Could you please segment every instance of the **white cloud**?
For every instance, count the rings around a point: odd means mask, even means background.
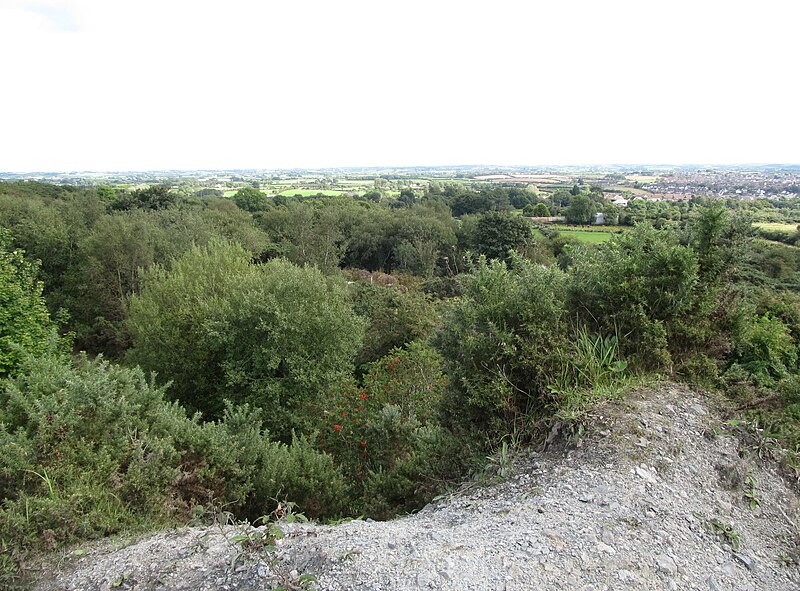
[[[487,163],[800,161],[796,140],[800,127],[794,105],[796,93],[794,30],[800,11],[796,2],[627,1],[493,2],[418,1],[384,3],[349,0],[288,2],[128,0],[5,0],[0,6],[0,54],[5,56],[0,104],[3,115],[0,170],[327,166],[332,165]]]

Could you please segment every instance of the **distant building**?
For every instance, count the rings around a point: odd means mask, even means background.
[[[600,212],[599,212],[595,214],[594,226],[595,225],[605,225],[605,220],[604,213]]]

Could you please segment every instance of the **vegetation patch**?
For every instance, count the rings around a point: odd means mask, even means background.
[[[592,420],[592,406],[657,373],[724,390],[741,408],[764,456],[781,447],[786,468],[797,471],[800,440],[800,260],[797,248],[753,240],[748,207],[763,217],[795,221],[792,202],[752,204],[632,202],[624,209],[606,203],[602,187],[567,183],[545,195],[530,187],[432,180],[422,188],[388,174],[366,180],[363,197],[336,196],[268,197],[266,186],[298,184],[277,177],[261,185],[236,180],[231,198],[172,185],[100,190],[19,184],[0,184],[0,405],[1,585],[16,584],[26,554],[114,533],[189,522],[199,514],[221,512],[252,520],[292,501],[307,516],[336,519],[359,515],[383,518],[413,511],[491,463],[496,474],[508,473],[514,448],[561,430],[578,432]],[[542,225],[535,233],[527,217],[511,213],[528,209],[581,221],[601,210],[618,225],[615,229]],[[757,508],[765,494],[751,478],[742,485],[742,501]],[[335,187],[334,179],[318,178],[320,186]]]

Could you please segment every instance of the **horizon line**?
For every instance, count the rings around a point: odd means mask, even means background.
[[[521,164],[453,164],[383,165],[310,166],[219,168],[207,167],[185,168],[97,169],[81,169],[6,171],[0,171],[0,175],[80,174],[156,173],[219,172],[256,172],[301,171],[355,170],[406,169],[458,169],[481,168],[507,168],[511,169],[528,168],[591,168],[614,167],[674,167],[678,168],[713,167],[800,167],[800,162],[739,162],[731,163],[709,162],[688,162],[684,163],[664,162],[608,162],[602,163]]]

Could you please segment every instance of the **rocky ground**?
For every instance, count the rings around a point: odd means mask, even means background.
[[[759,459],[759,442],[743,442],[725,422],[717,403],[678,386],[668,385],[634,394],[624,402],[606,405],[597,411],[593,429],[574,445],[539,453],[530,451],[519,454],[512,466],[498,460],[498,466],[514,472],[497,484],[472,486],[428,506],[418,514],[388,522],[354,521],[333,527],[293,522],[280,525],[286,534],[269,553],[267,529],[231,525],[168,531],[134,543],[117,540],[81,547],[41,568],[37,591],[113,589],[160,590],[182,589],[215,590],[251,589],[390,590],[435,589],[463,590],[562,589],[591,591],[695,589],[709,591],[800,590],[800,495],[771,462]],[[316,576],[314,584],[304,580],[308,574]]]

